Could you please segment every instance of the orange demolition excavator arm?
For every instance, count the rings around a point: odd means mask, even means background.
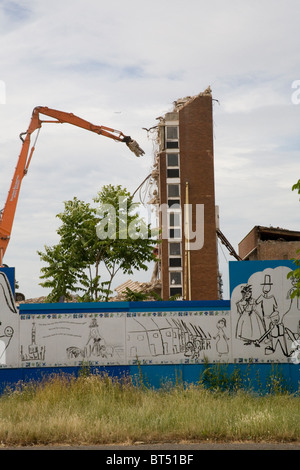
[[[26,174],[35,148],[35,141],[31,148],[31,137],[34,131],[39,131],[43,123],[68,123],[95,133],[101,135],[108,137],[116,141],[124,142],[137,157],[141,156],[145,153],[139,146],[136,141],[132,140],[130,136],[125,136],[122,132],[104,126],[94,125],[87,121],[78,117],[73,114],[45,107],[36,107],[33,111],[30,123],[28,130],[20,135],[22,142],[22,146],[18,161],[4,208],[0,213],[0,266],[3,266],[3,258],[10,239],[18,199],[22,180]],[[52,120],[42,120],[40,115],[44,115],[53,118]]]

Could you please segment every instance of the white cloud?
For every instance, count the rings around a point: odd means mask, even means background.
[[[300,7],[298,0],[209,1],[193,0],[186,2],[174,0],[143,2],[135,0],[107,2],[100,0],[71,0],[47,2],[43,0],[1,0],[0,5],[1,75],[6,87],[6,104],[0,104],[0,146],[1,150],[0,205],[4,204],[21,145],[19,133],[26,130],[34,107],[41,105],[72,112],[94,123],[116,128],[135,138],[146,152],[146,157],[137,159],[126,148],[109,140],[69,126],[43,125],[28,175],[24,178],[11,241],[5,262],[16,267],[18,281],[27,298],[45,292],[38,285],[40,264],[36,251],[55,241],[57,221],[55,215],[63,208],[63,201],[75,196],[89,201],[104,183],[121,184],[133,192],[147,175],[151,166],[153,153],[152,143],[142,128],[156,125],[156,117],[171,109],[173,101],[183,96],[197,94],[210,85],[213,91],[214,103],[216,201],[220,207],[221,228],[236,249],[239,242],[254,225],[274,225],[294,229],[299,227],[299,200],[290,187],[300,176],[299,137],[300,106],[292,104],[292,81],[300,79],[298,46],[300,37],[298,22]],[[140,275],[145,279],[150,273]]]

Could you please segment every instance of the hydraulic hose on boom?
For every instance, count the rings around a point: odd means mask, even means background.
[[[17,204],[22,180],[26,174],[35,148],[35,141],[31,149],[31,137],[35,130],[39,132],[43,123],[68,123],[73,125],[126,144],[133,153],[138,157],[142,156],[144,152],[139,146],[137,142],[125,135],[120,131],[100,125],[95,125],[73,114],[45,107],[38,106],[34,108],[29,126],[26,132],[19,135],[22,141],[22,147],[6,201],[4,208],[0,213],[0,266],[3,266],[3,261],[4,255],[11,237],[11,233]],[[52,120],[42,120],[40,114],[53,118]]]

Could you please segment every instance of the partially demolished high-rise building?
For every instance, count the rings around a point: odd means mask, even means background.
[[[149,203],[155,203],[158,210],[159,224],[161,231],[161,241],[158,246],[159,272],[163,301],[175,295],[187,300],[216,300],[220,297],[217,246],[217,235],[214,180],[213,118],[212,113],[212,97],[210,87],[199,95],[178,100],[174,104],[172,111],[159,118],[157,129],[157,140],[158,148],[152,173],[157,182],[157,192],[154,199]]]

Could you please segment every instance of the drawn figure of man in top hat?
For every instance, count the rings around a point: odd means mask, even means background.
[[[271,276],[267,274],[264,277],[264,282],[260,285],[262,285],[262,293],[255,302],[261,309],[262,318],[264,325],[266,331],[269,327],[272,313],[277,310],[277,302],[275,297],[270,292],[273,284],[271,281]]]

